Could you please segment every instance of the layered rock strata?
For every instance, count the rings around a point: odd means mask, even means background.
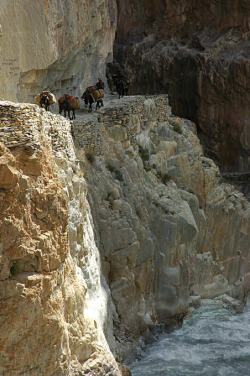
[[[118,0],[118,25],[115,49],[115,57],[126,69],[131,82],[131,93],[169,93],[171,105],[175,114],[192,119],[199,127],[203,134],[203,140],[210,155],[217,159],[225,171],[249,173],[250,165],[249,123],[250,115],[249,111],[250,47],[249,39],[250,31],[250,7],[249,2],[244,0],[214,1],[203,0],[198,2],[186,0],[176,1],[171,0],[163,1],[159,0],[138,2],[131,0],[125,5],[123,1]]]
[[[65,0],[24,1],[2,0],[0,11],[0,98],[14,100],[34,102],[34,95],[45,89],[49,89],[57,95],[66,93],[77,94],[81,93],[86,86],[93,85],[98,76],[105,77],[105,65],[107,61],[112,61],[112,49],[116,26],[116,0],[95,0],[91,1]]]

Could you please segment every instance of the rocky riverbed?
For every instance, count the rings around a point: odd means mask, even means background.
[[[250,365],[250,310],[248,305],[242,314],[236,315],[231,311],[224,308],[220,301],[204,301],[201,307],[190,318],[186,319],[182,328],[168,335],[161,335],[157,342],[146,348],[142,355],[142,359],[132,364],[131,368],[133,376],[221,376],[244,376],[248,374]]]

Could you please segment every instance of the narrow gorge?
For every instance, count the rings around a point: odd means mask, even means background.
[[[250,4],[248,0],[206,0],[198,1],[182,0],[178,1],[168,0],[141,1],[133,0],[126,2],[119,0],[118,4],[119,14],[115,46],[115,58],[129,74],[133,93],[169,93],[171,105],[175,114],[189,119],[195,122],[201,131],[204,143],[210,155],[217,160],[224,171],[249,173],[249,118],[250,42]]]
[[[224,318],[231,309],[240,315],[244,309],[250,286],[250,211],[248,178],[249,170],[249,53],[250,9],[248,1],[194,2],[168,0],[164,1],[66,0],[2,0],[0,11],[0,266],[0,375],[7,376],[121,376],[158,374],[164,376],[198,375],[193,367],[189,373],[170,373],[171,351],[177,352],[179,344],[177,337],[189,333],[187,326],[159,342],[160,350],[170,354],[164,370],[151,369],[147,363],[134,363],[145,344],[183,324],[183,320],[209,299],[210,304],[223,306]],[[74,121],[57,114],[57,104],[48,112],[34,104],[34,95],[46,89],[51,91],[58,97],[64,93],[80,96],[86,87],[95,83],[99,76],[105,81],[104,108],[89,113],[82,103]],[[113,75],[120,75],[130,81],[129,95],[119,99],[112,85]],[[207,314],[204,308],[194,314],[199,324]],[[243,321],[247,326],[248,314],[244,312]],[[189,330],[196,335],[196,328]]]

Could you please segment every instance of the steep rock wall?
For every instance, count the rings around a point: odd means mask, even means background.
[[[233,1],[208,1],[204,0],[199,2],[190,1],[156,0],[152,2],[131,0],[126,6],[122,1],[118,1],[118,27],[115,48],[115,57],[126,69],[131,82],[131,93],[161,93],[168,92],[174,113],[195,121],[203,132],[203,140],[209,153],[218,160],[222,167],[227,171],[249,172],[250,164],[249,123],[250,115],[249,110],[250,46],[249,42],[250,28],[250,6],[248,1],[241,0]]]
[[[107,325],[107,306],[109,302],[109,292],[102,280],[100,269],[99,255],[94,240],[91,215],[86,197],[86,184],[78,165],[70,132],[70,123],[62,118],[38,109],[35,105],[19,105],[9,102],[0,102],[0,123],[0,188],[1,192],[0,243],[0,288],[1,326],[0,343],[1,350],[0,373],[13,376],[24,374],[28,376],[47,375],[99,375],[110,374],[119,376],[121,373],[111,353],[103,332],[104,328],[111,333],[109,340],[112,344],[112,321]]]
[[[0,98],[33,102],[35,95],[43,89],[50,89],[57,95],[68,93],[79,95],[86,86],[94,83],[98,76],[105,77],[105,64],[112,61],[113,41],[116,33],[115,53],[116,59],[126,67],[131,81],[131,93],[161,93],[168,92],[174,113],[195,121],[203,132],[203,139],[209,153],[218,160],[226,171],[249,172],[250,157],[249,132],[249,57],[250,9],[248,0],[211,1],[203,0],[199,2],[183,0],[179,1],[169,0],[138,1],[130,0],[126,2],[120,0],[78,1],[54,0],[40,1],[2,0],[0,12]]]
[[[250,256],[249,245],[250,206],[245,197],[229,185],[220,182],[219,170],[211,160],[204,157],[202,149],[196,134],[195,126],[189,121],[174,117],[168,104],[167,96],[146,97],[137,96],[113,101],[98,113],[86,118],[82,117],[74,121],[72,129],[78,157],[83,164],[88,184],[88,195],[94,221],[95,235],[102,262],[103,273],[110,288],[113,305],[110,309],[110,317],[113,317],[116,343],[112,350],[121,358],[134,356],[134,348],[140,336],[148,334],[150,328],[159,323],[173,324],[181,321],[191,305],[198,301],[200,296],[206,298],[226,294],[244,300],[246,291],[249,287]]]
[[[27,101],[33,103],[33,96],[47,87],[57,95],[65,93],[78,94],[86,87],[94,83],[98,76],[105,77],[105,63],[112,60],[112,48],[116,25],[116,5],[115,0],[72,1],[62,0],[31,1],[27,0],[2,0],[0,11],[0,98],[11,100]]]
[[[139,39],[145,33],[149,34],[157,31],[159,38],[180,37],[184,37],[193,36],[195,32],[208,28],[216,30],[220,32],[232,28],[236,28],[243,32],[249,32],[249,2],[246,0],[238,0],[216,1],[203,0],[197,4],[196,0],[154,0],[150,1],[146,0],[130,0],[126,3],[121,0],[118,0],[118,22],[117,39],[118,43],[126,43],[131,40]]]
[[[141,337],[149,334],[151,328],[158,324],[172,325],[181,322],[189,307],[198,304],[200,297],[213,297],[225,294],[244,301],[250,282],[249,246],[250,206],[243,196],[229,185],[220,183],[219,171],[212,161],[204,157],[194,126],[191,122],[172,116],[166,95],[147,98],[138,96],[110,102],[100,111],[91,115],[81,113],[73,124],[61,117],[48,113],[34,105],[20,105],[9,102],[0,102],[0,138],[1,142],[0,175],[1,200],[0,235],[1,268],[0,281],[1,328],[0,341],[1,350],[0,371],[14,376],[24,373],[28,375],[127,375],[128,371],[114,360],[130,359],[134,354]]]

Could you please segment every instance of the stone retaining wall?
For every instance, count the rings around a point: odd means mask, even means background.
[[[168,101],[167,95],[160,95],[158,96],[141,96],[125,97],[120,100],[112,101],[97,113],[93,113],[92,115],[78,115],[76,120],[72,123],[72,132],[74,139],[76,148],[84,149],[86,153],[92,153],[96,155],[102,155],[104,151],[106,142],[106,131],[113,132],[118,128],[124,127],[124,133],[127,134],[123,137],[128,141],[133,141],[133,137],[141,131],[149,121],[166,121],[171,112]],[[148,111],[144,103],[150,100],[154,101],[152,102],[153,107],[152,112]]]
[[[65,152],[69,160],[73,159],[72,152],[74,148],[70,132],[70,122],[62,116],[55,115],[40,108],[36,105],[30,104],[17,104],[13,102],[3,101],[0,104],[0,141],[7,147],[11,149],[21,147],[30,148],[33,150],[37,150],[41,149],[41,145],[47,141],[44,139],[50,139],[52,148],[54,153]]]

